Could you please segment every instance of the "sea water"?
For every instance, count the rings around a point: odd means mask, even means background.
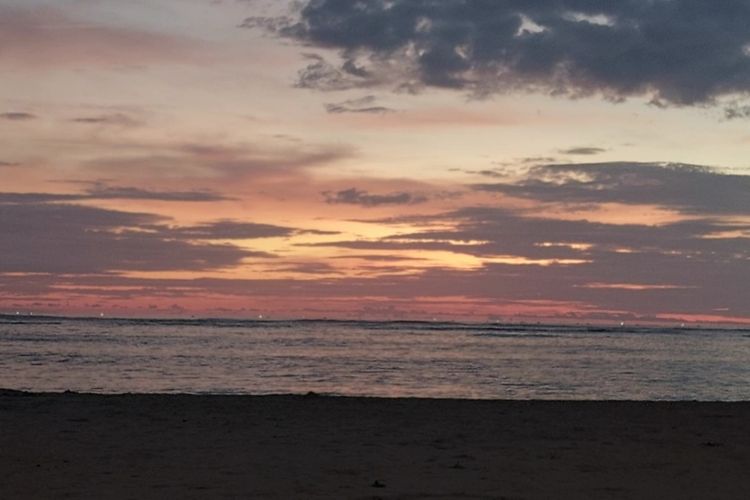
[[[247,394],[315,393],[360,396],[501,399],[750,400],[750,329],[718,329],[479,324],[420,322],[73,319],[14,317],[0,317],[0,388],[41,391]]]

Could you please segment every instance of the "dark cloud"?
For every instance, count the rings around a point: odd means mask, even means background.
[[[324,236],[339,235],[342,233],[339,231],[322,230],[310,229],[298,229],[297,234],[315,235],[320,236]]]
[[[375,96],[370,95],[361,98],[348,100],[337,103],[329,103],[325,105],[326,112],[334,114],[351,113],[382,114],[392,112],[392,109],[382,106],[375,105],[377,100]]]
[[[272,16],[254,16],[244,19],[243,22],[238,26],[241,28],[261,28],[270,31],[277,31],[287,26],[293,22],[292,18],[288,16],[280,16],[276,17]]]
[[[512,183],[478,184],[475,189],[548,202],[573,203],[616,203],[658,205],[696,214],[750,214],[750,176],[721,173],[708,167],[680,164],[615,162],[612,163],[553,165],[536,166],[530,169],[528,175],[520,181]]]
[[[292,262],[273,269],[277,272],[286,272],[315,275],[337,274],[337,269],[333,266],[324,262]]]
[[[192,226],[170,226],[170,219],[152,214],[125,212],[86,206],[58,203],[71,200],[69,196],[41,193],[16,194],[0,193],[0,233],[14,236],[0,239],[0,273],[58,273],[91,274],[127,271],[202,271],[228,268],[238,265],[246,258],[274,258],[273,254],[245,249],[234,245],[209,243],[210,240],[232,240],[290,236],[310,233],[306,230],[265,224],[224,220]]]
[[[746,238],[710,238],[711,235],[734,231],[749,231],[750,225],[709,219],[697,219],[655,226],[635,224],[610,224],[578,220],[563,220],[520,214],[511,211],[494,208],[472,207],[458,210],[436,218],[452,225],[454,229],[430,230],[400,234],[384,238],[380,242],[412,245],[429,244],[436,250],[435,244],[442,245],[442,248],[482,257],[508,255],[534,259],[600,258],[604,255],[616,254],[624,249],[631,253],[674,255],[702,254],[711,259],[743,259],[749,256],[750,248],[745,248]]]
[[[78,195],[59,194],[47,193],[26,193],[0,192],[0,206],[4,204],[33,204],[55,202],[78,200],[82,198]]]
[[[251,223],[228,220],[223,220],[212,223],[193,226],[174,228],[170,230],[169,234],[188,239],[195,240],[249,239],[279,237],[286,237],[299,234],[300,230],[293,228],[265,224]]]
[[[575,147],[559,151],[561,154],[572,155],[596,155],[601,153],[606,152],[606,149],[595,147]]]
[[[534,156],[532,157],[528,157],[518,158],[516,161],[519,163],[526,165],[532,164],[551,163],[556,161],[555,157],[543,156]]]
[[[262,27],[308,46],[338,50],[343,62],[335,66],[318,57],[299,75],[301,87],[332,89],[366,87],[386,81],[398,87],[413,89],[423,86],[459,89],[478,95],[517,90],[537,91],[574,97],[596,94],[617,102],[631,96],[646,96],[658,105],[707,105],[723,97],[750,92],[750,55],[747,25],[750,20],[750,2],[743,0],[630,0],[608,2],[587,0],[310,0],[303,3],[297,21],[247,22],[247,26]]]
[[[482,176],[494,178],[503,178],[507,176],[507,173],[504,171],[489,169],[485,169],[476,171],[474,170],[470,170],[466,171],[467,173],[480,175]]]
[[[426,260],[425,258],[413,257],[400,255],[378,254],[351,254],[349,255],[332,256],[331,259],[356,259],[377,262],[390,262],[413,261],[422,261]]]
[[[365,207],[375,207],[385,205],[411,205],[426,202],[428,198],[422,195],[405,192],[397,192],[385,194],[371,194],[366,191],[353,188],[348,189],[335,192],[324,192],[323,194],[327,203],[332,204],[344,204],[359,205]]]
[[[333,91],[372,87],[378,83],[374,76],[356,66],[351,62],[346,62],[339,67],[333,65],[317,54],[303,54],[310,61],[306,67],[299,71],[296,87],[325,91]]]
[[[345,240],[311,243],[298,243],[297,246],[304,247],[326,247],[365,251],[388,251],[409,250],[432,251],[452,251],[458,248],[463,254],[463,248],[453,244],[452,242],[433,240],[429,241],[419,241],[415,239],[408,238],[404,239],[395,237],[375,240]]]
[[[733,104],[735,105],[727,106],[724,110],[724,117],[728,120],[739,119],[743,119],[750,118],[750,105]]]
[[[750,236],[750,224],[709,219],[697,219],[654,226],[635,224],[609,224],[578,220],[562,220],[524,215],[512,211],[485,207],[470,207],[439,215],[422,216],[434,225],[447,229],[432,229],[398,234],[379,239],[326,242],[311,244],[320,247],[329,246],[343,249],[387,251],[396,257],[402,251],[444,251],[472,256],[484,260],[484,265],[470,271],[455,269],[435,269],[423,271],[416,283],[404,279],[398,293],[426,296],[445,294],[504,301],[511,300],[528,301],[541,300],[574,301],[596,308],[654,313],[662,313],[668,308],[685,313],[708,313],[716,307],[728,307],[737,315],[750,315],[743,292],[750,277]],[[411,215],[405,219],[411,223],[416,219]]]
[[[143,200],[165,201],[182,202],[206,202],[223,201],[232,199],[211,191],[155,191],[132,187],[112,186],[107,186],[98,184],[87,190],[85,195],[81,195],[80,199],[120,199]]]
[[[0,232],[15,235],[0,241],[0,273],[31,272],[27,276],[1,275],[0,292],[29,301],[45,293],[118,299],[153,297],[178,299],[218,294],[237,297],[355,297],[365,295],[389,300],[450,299],[459,295],[474,304],[572,304],[583,318],[598,315],[718,314],[737,317],[750,316],[746,294],[750,275],[750,223],[716,218],[699,218],[659,225],[609,224],[580,220],[560,220],[490,207],[470,207],[435,215],[409,215],[389,219],[387,223],[430,226],[379,239],[305,244],[374,251],[341,253],[336,257],[370,260],[371,266],[357,266],[357,274],[340,275],[330,262],[269,260],[263,265],[275,271],[309,274],[308,279],[240,279],[230,278],[158,279],[132,278],[112,273],[118,270],[179,270],[191,265],[200,270],[228,267],[254,254],[230,245],[204,245],[212,239],[254,238],[296,234],[292,228],[226,220],[184,228],[168,226],[169,220],[148,214],[137,214],[68,205],[0,204]],[[439,250],[475,257],[485,262],[467,270],[435,266],[417,269],[396,264],[399,259],[430,258],[430,253],[414,253],[420,250]]]
[[[13,162],[0,161],[0,167],[13,167],[21,165],[19,164],[21,163]]]
[[[67,273],[80,274],[135,271],[212,270],[238,265],[244,258],[252,256],[252,252],[230,245],[198,244],[174,238],[157,230],[145,230],[165,220],[152,214],[131,213],[74,205],[24,203],[0,205],[0,233],[14,236],[0,239],[0,272]]]
[[[133,127],[141,125],[143,123],[128,115],[121,113],[113,113],[111,114],[107,114],[95,116],[84,117],[80,117],[72,119],[71,122],[83,124],[98,125],[106,125],[122,127]]]
[[[713,237],[730,230],[750,234],[750,225],[707,219],[698,219],[655,226],[631,224],[608,224],[534,217],[490,207],[469,207],[447,213],[422,217],[441,229],[426,229],[379,239],[310,244],[306,246],[375,250],[384,254],[354,252],[347,257],[386,262],[400,260],[402,251],[408,250],[407,259],[418,250],[440,250],[484,259],[485,263],[470,269],[452,269],[448,266],[417,269],[394,266],[357,267],[360,276],[322,276],[336,271],[325,263],[269,261],[277,270],[321,275],[319,279],[266,279],[258,280],[197,278],[184,280],[136,279],[113,276],[62,276],[51,278],[30,277],[26,279],[5,277],[0,281],[0,291],[5,286],[14,293],[22,290],[31,295],[59,286],[91,287],[91,296],[116,297],[171,296],[175,297],[220,294],[242,297],[259,296],[289,297],[290,291],[298,297],[355,297],[363,295],[395,299],[464,297],[473,303],[518,304],[549,302],[576,304],[583,315],[612,312],[642,315],[663,313],[710,314],[717,308],[732,316],[750,316],[747,299],[747,284],[750,280],[748,237]],[[115,220],[107,223],[104,227],[130,222]],[[415,221],[417,216],[406,216],[404,220]],[[135,222],[148,224],[154,221],[146,219]],[[510,258],[526,264],[505,262]]]
[[[0,204],[5,203],[26,204],[71,201],[120,199],[177,202],[209,202],[230,200],[231,198],[209,191],[154,191],[131,187],[106,186],[100,184],[96,184],[83,193],[77,194],[31,193],[0,192]]]
[[[0,113],[0,119],[12,121],[25,121],[32,120],[37,118],[37,116],[33,114],[25,112],[7,112],[3,113]]]

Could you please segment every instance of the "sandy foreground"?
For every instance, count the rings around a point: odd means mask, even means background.
[[[0,391],[0,499],[52,498],[182,498],[481,499],[648,498],[750,499],[750,403],[546,402],[341,398],[313,396],[205,396],[34,394]]]

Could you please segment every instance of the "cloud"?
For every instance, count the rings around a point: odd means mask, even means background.
[[[11,121],[26,121],[33,120],[37,118],[37,116],[33,114],[25,112],[5,112],[0,114],[0,119]]]
[[[111,245],[142,249],[141,260],[124,262],[141,270],[183,265],[183,254],[170,254],[184,249],[161,245],[189,244],[194,257],[202,255],[203,244],[213,239],[292,233],[291,228],[268,227],[231,220],[180,228],[167,225],[171,221],[146,214],[127,214],[109,211],[49,213],[35,217],[23,216],[23,224],[40,223],[37,239],[54,242],[66,253],[59,261],[50,257],[51,249],[26,246],[30,229],[7,227],[0,204],[0,230],[21,234],[20,242],[0,241],[0,272],[43,272],[66,270],[65,275],[20,277],[5,275],[0,281],[0,292],[37,296],[63,286],[74,287],[77,293],[118,299],[152,297],[199,298],[234,297],[244,305],[251,298],[273,297],[272,302],[295,308],[300,297],[355,299],[364,295],[391,300],[401,299],[419,303],[425,300],[460,297],[479,315],[489,304],[509,306],[551,302],[564,303],[583,317],[595,314],[707,314],[722,308],[727,316],[750,317],[746,294],[750,276],[748,236],[719,236],[728,232],[750,234],[750,224],[704,217],[657,226],[630,224],[608,224],[579,220],[560,220],[490,207],[468,207],[440,214],[402,217],[406,222],[431,224],[423,229],[375,239],[301,244],[306,247],[337,248],[336,259],[370,259],[372,265],[342,266],[350,272],[340,274],[341,267],[328,262],[277,259],[264,261],[264,268],[283,272],[308,274],[308,278],[219,279],[198,277],[187,279],[136,279],[112,274],[108,260],[97,252],[121,251]],[[3,253],[8,244],[29,252],[25,257],[32,260],[23,266]],[[203,270],[209,262],[232,262],[228,255],[208,255],[197,267]],[[417,267],[397,263],[416,256],[423,261]],[[467,258],[474,263],[470,269],[455,266]],[[99,275],[70,270],[75,269],[100,269]],[[431,250],[450,256],[436,262]],[[58,219],[66,227],[50,231]],[[143,245],[143,237],[163,242]],[[108,237],[119,238],[115,244]]]
[[[745,95],[750,91],[750,53],[746,26],[750,16],[750,3],[745,0],[632,0],[617,2],[574,0],[365,0],[354,2],[342,0],[310,0],[302,3],[297,20],[246,24],[266,29],[310,47],[338,50],[342,62],[334,66],[318,56],[300,73],[300,86],[321,89],[363,88],[385,83],[403,90],[432,87],[456,89],[479,95],[522,90],[574,97],[599,95],[616,102],[633,96],[644,96],[659,105],[706,105],[728,96]]]
[[[192,38],[156,33],[135,29],[97,24],[72,18],[61,9],[53,7],[23,7],[6,5],[0,8],[0,62],[11,67],[40,68],[66,66],[91,65],[111,67],[116,66],[134,66],[162,62],[197,62],[204,59],[204,47]]]
[[[250,28],[248,29],[261,28],[270,31],[277,31],[287,26],[293,22],[292,18],[288,16],[250,16],[252,17],[245,18],[239,26],[241,28]]]
[[[211,191],[155,191],[132,187],[107,186],[96,183],[84,193],[73,194],[51,193],[24,193],[0,192],[0,204],[7,203],[22,204],[44,203],[55,202],[91,200],[112,200],[116,199],[127,200],[140,200],[174,202],[210,202],[232,200],[227,197]]]
[[[394,262],[417,261],[422,261],[426,260],[425,258],[405,256],[401,255],[370,254],[350,254],[346,255],[332,256],[331,259],[354,259],[375,262]]]
[[[345,63],[339,68],[326,61],[322,56],[315,54],[304,54],[305,58],[311,61],[305,68],[299,71],[296,87],[324,91],[335,91],[359,88],[365,88],[374,86],[379,82],[370,75],[365,73],[351,63]]]
[[[438,215],[408,216],[375,222],[398,225],[402,220],[412,226],[422,223],[441,228],[399,233],[376,239],[346,240],[308,244],[320,247],[328,246],[364,250],[419,250],[448,251],[491,260],[497,257],[517,257],[525,261],[563,261],[573,259],[596,262],[605,261],[610,263],[634,260],[636,255],[657,260],[672,256],[684,266],[701,262],[735,262],[740,266],[749,256],[747,243],[750,223],[702,218],[655,226],[636,224],[611,224],[579,220],[564,220],[515,212],[511,210],[488,207],[467,207]],[[624,266],[612,268],[612,272],[622,272],[620,284],[629,273],[642,279],[655,272],[653,265],[637,270]],[[671,270],[679,274],[681,268],[677,266]]]
[[[21,163],[13,162],[0,161],[0,167],[13,167],[21,165],[19,164]]]
[[[474,186],[477,190],[501,193],[511,196],[532,199],[545,202],[572,203],[615,203],[658,205],[693,214],[727,214],[750,215],[750,176],[722,173],[709,167],[683,164],[656,163],[613,162],[609,163],[546,165],[532,167],[525,178],[513,183],[478,184]]]
[[[575,147],[559,151],[561,154],[572,155],[596,155],[601,153],[606,152],[606,149],[595,147]]]
[[[149,214],[124,212],[75,205],[35,204],[0,204],[0,233],[14,236],[0,240],[0,272],[66,273],[77,274],[104,273],[127,271],[211,270],[235,266],[252,254],[246,250],[230,245],[198,244],[182,240],[168,238],[156,231],[145,231],[141,226],[150,226],[163,222],[162,218]]]
[[[306,245],[362,251],[366,250],[384,252],[394,256],[401,254],[430,256],[430,252],[449,252],[457,256],[445,262],[467,261],[462,256],[469,256],[474,264],[471,270],[447,267],[422,271],[417,281],[401,280],[399,293],[429,296],[442,294],[504,301],[553,300],[576,301],[594,308],[658,313],[670,308],[686,313],[706,313],[715,307],[730,307],[736,315],[750,315],[744,292],[750,279],[750,245],[750,223],[703,218],[654,226],[635,224],[609,224],[578,220],[562,220],[489,207],[467,207],[451,212],[421,217],[424,222],[438,228],[395,234],[381,238],[312,243]],[[415,216],[404,216],[411,225],[419,221]]]
[[[371,194],[366,191],[353,188],[333,192],[324,192],[325,202],[331,204],[345,204],[358,205],[370,208],[385,205],[411,205],[426,202],[428,198],[422,195],[405,192],[396,192],[385,194]]]
[[[324,262],[316,261],[312,261],[308,262],[290,262],[273,270],[277,272],[288,272],[298,274],[319,275],[336,274],[338,270],[333,266]]]
[[[750,105],[743,105],[736,103],[735,104],[725,107],[724,111],[724,115],[725,119],[729,120],[738,119],[743,119],[750,118]]]
[[[145,147],[134,145],[132,153],[92,159],[87,162],[86,166],[109,174],[127,171],[130,178],[140,178],[151,180],[155,178],[185,177],[212,178],[222,177],[235,180],[250,176],[254,179],[265,178],[287,178],[309,169],[330,164],[353,157],[355,153],[351,147],[342,144],[324,145],[308,145],[284,141],[278,144],[271,143],[260,145],[249,144],[229,145],[201,143],[166,144],[161,146]]]
[[[119,199],[142,200],[183,202],[206,202],[223,201],[231,199],[223,195],[210,191],[155,191],[132,187],[112,186],[108,186],[97,184],[95,186],[87,190],[85,195],[80,195],[79,199]]]
[[[526,165],[532,164],[551,163],[557,160],[553,157],[543,156],[534,156],[530,157],[526,157],[520,158],[508,163],[512,164],[519,163]]]
[[[325,105],[325,108],[328,113],[336,114],[347,113],[356,113],[379,114],[387,113],[393,111],[392,109],[382,106],[375,105],[377,98],[371,95],[360,98],[347,100],[337,103],[329,103]]]
[[[265,224],[252,223],[229,220],[223,220],[211,223],[192,226],[174,228],[169,231],[169,234],[183,238],[194,240],[217,240],[250,239],[280,237],[286,237],[301,233],[298,229],[280,226]]]
[[[633,224],[610,224],[580,220],[563,220],[517,213],[513,211],[488,207],[468,207],[434,217],[434,221],[453,227],[452,229],[428,230],[394,235],[377,240],[388,243],[415,244],[442,245],[443,248],[481,257],[510,255],[534,259],[566,259],[577,256],[599,258],[603,255],[618,256],[626,248],[628,256],[635,253],[669,255],[703,254],[710,259],[742,260],[748,256],[748,250],[745,246],[747,238],[740,237],[712,238],[708,236],[732,231],[748,231],[750,223],[727,222],[711,218],[689,220],[656,226]]]
[[[110,114],[106,114],[96,116],[80,117],[72,119],[71,122],[83,124],[100,125],[107,125],[123,127],[133,127],[141,125],[142,122],[122,113],[114,113]]]
[[[45,193],[26,193],[0,192],[0,206],[7,204],[32,204],[56,202],[78,200],[82,198],[78,195]]]
[[[171,219],[153,214],[127,212],[58,202],[70,201],[73,196],[49,194],[14,194],[2,193],[0,197],[0,233],[14,236],[0,239],[0,273],[49,273],[94,274],[130,271],[173,271],[182,270],[196,272],[236,267],[246,258],[274,258],[273,254],[252,250],[229,244],[210,243],[209,240],[224,240],[262,238],[305,234],[306,230],[250,222],[220,221],[192,226],[171,226]]]

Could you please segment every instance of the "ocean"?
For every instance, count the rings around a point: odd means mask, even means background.
[[[72,319],[4,316],[0,318],[0,384],[1,388],[34,391],[74,391],[100,393],[295,394],[311,392],[335,395],[482,399],[627,400],[750,400],[750,329],[721,329],[484,324],[425,322],[176,320]]]

